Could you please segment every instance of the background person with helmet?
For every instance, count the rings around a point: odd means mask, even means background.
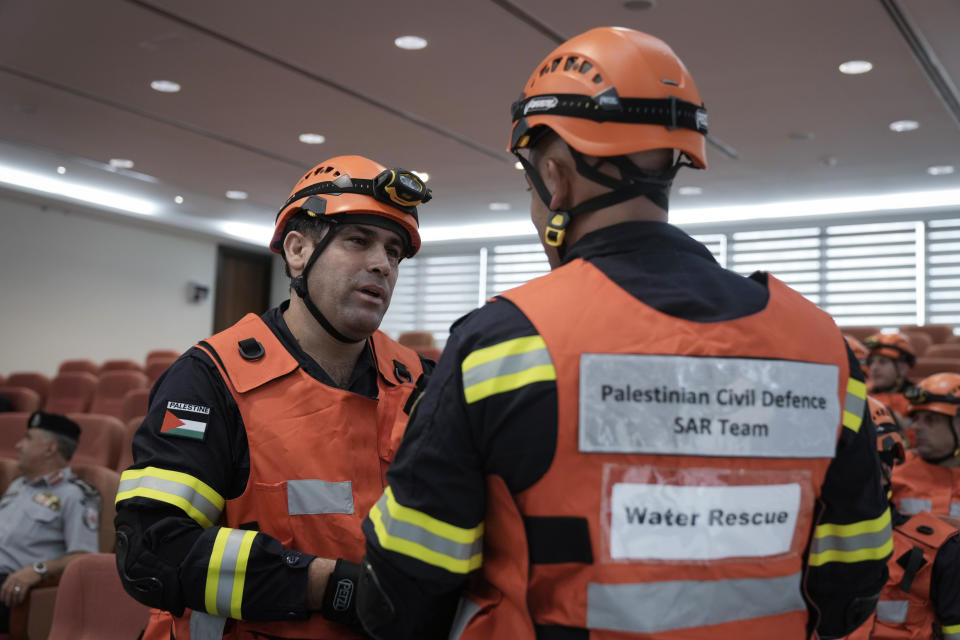
[[[842,636],[868,618],[883,585],[892,541],[861,369],[830,317],[765,272],[746,278],[720,268],[707,249],[666,221],[670,183],[680,166],[705,167],[706,113],[691,76],[667,44],[633,29],[597,28],[565,42],[538,64],[514,107],[510,150],[517,154],[533,190],[531,212],[553,272],[505,294],[456,323],[434,376],[414,413],[381,497],[363,525],[368,541],[357,600],[358,616],[376,638],[421,638],[423,620],[437,619],[447,599],[469,585],[453,620],[451,639],[719,638],[800,640],[817,626],[823,637]]]
[[[892,510],[894,552],[888,562],[890,577],[882,592],[875,616],[848,638],[852,640],[880,639],[891,640],[918,638],[944,638],[948,640],[960,640],[960,538],[956,528],[926,511],[910,516],[899,513],[894,506]],[[885,490],[889,490],[892,468],[905,462],[905,450],[899,435],[895,418],[887,407],[870,397],[871,415],[878,429],[878,452],[883,466]]]
[[[929,376],[907,392],[910,402],[909,413],[917,438],[916,455],[896,470],[893,480],[893,500],[900,512],[908,514],[929,511],[936,515],[960,517],[960,416],[960,373],[940,373]]]
[[[117,563],[126,591],[145,604],[179,615],[192,608],[190,619],[156,613],[145,638],[355,638],[360,636],[332,620],[345,622],[364,543],[360,521],[383,491],[385,470],[392,459],[427,363],[377,330],[391,299],[401,259],[415,255],[420,246],[417,206],[432,194],[412,173],[389,169],[360,156],[341,156],[322,163],[301,178],[277,217],[271,249],[283,256],[294,294],[289,301],[259,317],[251,314],[223,332],[198,343],[165,372],[152,391],[150,411],[133,440],[135,464],[122,474],[117,500]]]
[[[877,334],[865,339],[864,346],[868,349],[867,364],[869,371],[869,393],[902,416],[906,416],[909,408],[909,402],[903,393],[913,385],[907,377],[909,370],[916,363],[916,355],[907,338],[898,332],[890,334]]]

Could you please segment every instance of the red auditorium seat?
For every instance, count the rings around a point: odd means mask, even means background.
[[[40,397],[41,407],[49,393],[51,381],[46,375],[36,372],[17,372],[11,374],[5,383],[0,379],[0,384],[29,388],[36,392]]]
[[[97,465],[75,464],[71,461],[70,467],[76,475],[96,489],[100,495],[101,499],[98,540],[100,553],[113,553],[115,546],[115,531],[114,520],[116,516],[115,502],[120,480],[120,474],[111,468],[107,468]]]
[[[910,369],[909,374],[910,378],[915,381],[919,381],[935,373],[948,372],[960,373],[960,358],[923,357],[918,359],[916,364]]]
[[[438,361],[442,353],[441,349],[437,347],[429,347],[426,346],[422,347],[413,347],[416,352],[422,356],[436,362]]]
[[[101,375],[107,372],[116,371],[143,371],[143,366],[139,363],[133,360],[127,359],[112,359],[104,362],[99,369],[99,374]]]
[[[59,367],[58,374],[80,372],[89,373],[95,375],[99,374],[99,367],[94,361],[87,359],[70,359],[62,362]]]
[[[149,364],[152,360],[174,360],[178,358],[180,354],[177,350],[158,349],[157,350],[153,350],[147,353],[145,360],[145,364]]]
[[[48,640],[129,640],[137,637],[146,625],[149,615],[149,609],[132,598],[124,591],[117,572],[115,554],[86,554],[74,560],[66,569],[61,579]]]
[[[862,342],[864,340],[868,337],[880,332],[880,328],[869,326],[844,326],[840,328],[843,334],[851,335]]]
[[[29,388],[17,386],[5,385],[0,387],[0,394],[9,400],[13,406],[13,411],[31,413],[41,408],[41,398],[36,392]]]
[[[120,420],[112,416],[96,414],[80,413],[67,416],[78,423],[82,430],[77,449],[72,461],[78,464],[93,464],[112,469],[116,468],[124,435],[124,427]]]
[[[933,344],[941,344],[947,342],[954,334],[952,325],[944,324],[929,324],[925,325],[913,325],[900,327],[900,331],[922,331],[931,337]]]
[[[145,372],[148,378],[148,382],[151,386],[177,358],[158,358],[148,361],[145,370]]]
[[[120,418],[125,425],[133,418],[146,415],[149,405],[149,400],[150,388],[139,388],[128,391],[123,399]]]
[[[422,347],[435,347],[435,342],[433,334],[427,331],[409,331],[400,334],[397,339],[398,343],[411,348]]]
[[[30,414],[19,412],[7,412],[5,413],[0,413],[0,457],[14,459],[18,457],[15,447],[16,443],[26,435],[27,424]]]
[[[65,372],[57,375],[51,383],[49,395],[45,404],[45,412],[63,414],[70,413],[80,413],[88,410],[98,383],[98,379],[94,374],[87,372]]]
[[[932,345],[924,355],[931,358],[951,358],[955,359],[960,358],[960,343],[948,343],[942,344]]]
[[[121,473],[133,464],[132,443],[133,438],[142,421],[145,416],[138,416],[129,420],[125,426],[125,434],[120,449],[120,453],[116,469]]]
[[[147,387],[147,378],[145,374],[139,371],[120,370],[105,372],[100,376],[89,412],[114,416],[122,419],[122,413],[124,398],[129,391]]]

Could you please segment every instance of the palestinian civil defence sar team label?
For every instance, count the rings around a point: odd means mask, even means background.
[[[833,457],[840,417],[838,367],[826,364],[756,359],[673,356],[648,356],[633,354],[583,354],[580,362],[580,451],[761,457]]]

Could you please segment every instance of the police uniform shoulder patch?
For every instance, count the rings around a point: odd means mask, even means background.
[[[91,506],[89,506],[84,509],[83,516],[83,523],[90,531],[97,531],[99,526],[99,510]]]

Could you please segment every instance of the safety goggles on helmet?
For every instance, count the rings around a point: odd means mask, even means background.
[[[923,405],[935,403],[943,403],[956,405],[960,405],[960,397],[950,394],[937,394],[930,392],[919,386],[914,386],[907,389],[903,392],[905,396],[911,404],[918,405]]]
[[[394,207],[418,220],[417,206],[430,201],[433,193],[418,176],[411,172],[401,169],[386,169],[372,180],[352,178],[344,174],[335,180],[315,183],[296,192],[290,196],[281,208],[281,212],[291,203],[302,198],[325,194],[339,195],[345,193],[351,193],[369,196]],[[324,212],[307,208],[315,213],[321,214]],[[313,203],[314,207],[323,205]]]

